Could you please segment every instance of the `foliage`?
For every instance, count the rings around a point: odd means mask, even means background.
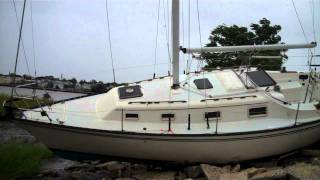
[[[38,172],[40,166],[41,160],[48,158],[52,156],[52,152],[45,147],[44,145],[40,144],[30,144],[18,142],[9,142],[11,143],[4,144],[0,146],[0,179],[15,179],[19,177],[26,177],[31,176]]]
[[[219,26],[212,31],[209,38],[210,42],[206,45],[207,47],[226,46],[249,45],[276,44],[281,42],[281,36],[277,34],[281,31],[281,25],[271,25],[271,23],[268,19],[264,18],[259,21],[259,24],[250,24],[250,30],[245,27],[240,27],[236,25],[228,26],[224,24]],[[220,67],[228,67],[244,65],[249,63],[249,57],[253,55],[276,56],[281,56],[281,51],[263,51],[261,52],[234,52],[212,53],[203,53],[202,56],[205,60],[206,58],[207,66],[205,66],[211,68]],[[272,70],[279,70],[283,62],[287,57],[285,56],[281,59],[258,59],[250,60],[250,65],[261,65],[263,69]]]

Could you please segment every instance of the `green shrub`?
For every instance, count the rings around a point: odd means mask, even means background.
[[[42,144],[30,144],[19,142],[10,142],[0,146],[0,179],[14,179],[18,177],[28,177],[34,175],[39,171],[41,160],[48,158],[52,156],[52,152],[48,149]]]

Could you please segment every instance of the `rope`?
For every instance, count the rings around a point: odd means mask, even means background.
[[[35,52],[34,37],[34,29],[33,25],[34,27],[33,18],[33,14],[32,1],[30,1],[30,11],[31,15],[30,13],[31,17],[30,15],[31,19],[31,27],[32,37],[33,57],[34,73],[34,77],[38,76],[37,75],[36,64],[36,59],[35,55],[36,56]]]
[[[109,49],[110,53],[110,57],[112,65],[113,79],[115,84],[116,80],[114,67],[114,63],[112,49],[111,34],[110,30],[109,15],[108,4],[108,0],[106,0],[106,15],[107,21],[108,37]]]
[[[31,75],[29,66],[27,57],[26,53],[23,39],[22,35],[21,34],[21,43],[23,52],[26,65],[28,73],[28,75]],[[16,19],[17,25],[19,29],[20,24],[19,26],[19,21],[16,7],[15,0],[12,0],[14,8]]]
[[[155,43],[154,58],[154,73],[153,78],[155,78],[156,74],[155,70],[156,71],[157,54],[158,38],[159,25],[160,9],[160,2],[162,1],[158,0],[157,14],[157,18],[156,31],[156,38]]]

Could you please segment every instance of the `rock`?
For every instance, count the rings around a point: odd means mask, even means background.
[[[139,174],[134,174],[132,177],[139,180],[163,180],[161,179],[166,180],[174,180],[175,178],[175,172],[173,171],[166,171],[162,172],[156,171],[149,171]]]
[[[231,170],[232,173],[239,172],[241,168],[240,165],[241,164],[238,164],[234,166]]]
[[[135,179],[130,177],[127,177],[123,178],[117,178],[114,180],[137,180]]]
[[[110,171],[120,170],[124,168],[125,167],[121,162],[115,161],[108,161],[110,162],[106,162],[101,164],[96,165],[97,168],[105,168]]]
[[[201,176],[202,174],[203,176],[203,172],[200,166],[188,166],[190,167],[186,167],[184,170],[185,173],[188,178],[196,178]]]
[[[242,172],[247,172],[248,176],[248,178],[250,178],[258,174],[263,173],[267,171],[265,168],[258,168],[253,167],[246,169]]]
[[[221,173],[230,173],[231,171],[231,165],[226,165],[221,168]]]
[[[302,155],[307,156],[317,157],[320,158],[320,150],[303,150],[299,153]]]
[[[320,166],[320,160],[317,158],[313,158],[311,162],[312,165]]]
[[[177,180],[183,180],[187,178],[186,174],[182,172],[179,171],[175,174],[174,179]]]
[[[93,161],[89,162],[93,165],[96,165],[100,163],[102,161],[99,160],[95,160],[97,161]]]
[[[40,171],[40,173],[42,173],[46,172],[62,170],[67,169],[73,166],[75,166],[81,164],[78,162],[65,159],[57,157],[53,157],[53,158],[46,159],[41,162]]]
[[[258,180],[275,179],[284,179],[287,175],[286,171],[284,169],[278,168],[273,168],[275,169],[271,169],[265,172],[258,174],[257,174],[250,178],[250,180]]]
[[[79,163],[77,164],[76,164],[66,168],[64,169],[71,171],[75,171],[86,168],[90,165],[86,163]]]
[[[235,173],[228,173],[220,174],[219,179],[220,180],[248,180],[248,176],[247,172],[239,172]]]
[[[108,161],[110,162],[106,162],[101,164],[96,165],[95,167],[99,169],[103,169],[108,171],[110,172],[112,177],[115,178],[121,178],[123,175],[123,171],[125,168],[125,164],[124,166],[121,162],[115,161]]]
[[[250,166],[258,168],[277,167],[278,165],[278,159],[276,158],[270,158],[266,159],[254,160],[249,163]]]
[[[9,121],[0,121],[0,144],[6,143],[12,141],[18,141],[26,143],[35,143],[36,141],[36,139],[30,134],[25,130],[20,128],[13,123]]]
[[[201,164],[201,166],[200,164],[201,168],[208,180],[219,180],[219,175],[220,177],[221,171],[222,171],[220,167],[215,166],[206,164]]]
[[[70,173],[68,179],[79,180],[92,180],[101,179],[103,178],[107,180],[112,179],[105,174],[101,173],[96,173],[84,171],[75,171]]]
[[[320,176],[320,166],[310,164],[302,163],[297,163],[297,164],[289,166],[285,168],[287,172],[291,178],[301,179],[316,180],[316,179],[318,180]]]

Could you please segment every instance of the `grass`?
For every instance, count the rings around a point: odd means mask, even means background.
[[[36,174],[39,171],[41,160],[48,158],[52,156],[52,152],[43,145],[41,144],[30,144],[19,142],[9,142],[11,143],[4,144],[0,146],[0,179],[15,179],[19,177],[29,177]]]

